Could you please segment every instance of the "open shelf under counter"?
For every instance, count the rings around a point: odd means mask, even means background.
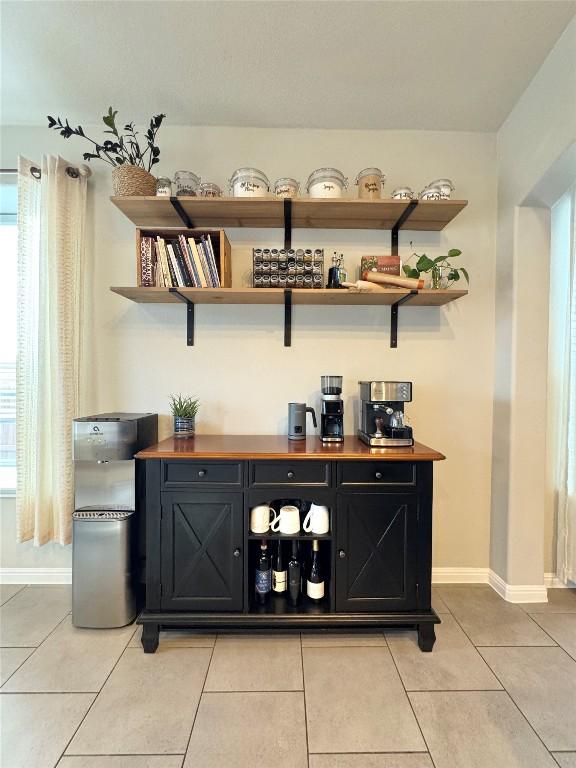
[[[415,231],[441,231],[468,203],[464,200],[440,200],[418,201],[387,199],[365,200],[350,198],[324,199],[297,198],[290,200],[290,228],[338,229],[376,229],[391,230],[395,227]],[[138,196],[134,197],[115,196],[111,198],[113,204],[138,227],[227,227],[282,228],[286,226],[286,205],[284,200],[275,197],[251,198],[223,197],[219,198]]]
[[[111,287],[111,291],[132,301],[139,303],[180,303],[183,298],[195,304],[261,304],[283,305],[285,301],[285,291],[281,288],[180,288],[176,289],[145,287]],[[354,292],[344,289],[290,289],[292,305],[374,305],[389,306],[408,298],[411,306],[442,306],[468,294],[468,290],[441,290],[423,289],[415,293],[405,289],[391,289],[380,292]]]
[[[332,613],[330,606],[328,596],[317,603],[304,596],[296,606],[291,605],[286,597],[280,597],[272,594],[267,602],[263,605],[259,604],[254,601],[249,605],[248,615],[260,615],[264,616],[277,615],[307,616],[322,615]]]

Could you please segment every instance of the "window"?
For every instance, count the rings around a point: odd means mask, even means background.
[[[17,252],[17,226],[16,221],[17,203],[17,173],[3,172],[0,175],[0,356],[0,495],[14,495],[16,486],[15,404],[16,400],[16,302]]]

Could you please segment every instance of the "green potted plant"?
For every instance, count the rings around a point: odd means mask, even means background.
[[[152,117],[145,135],[145,142],[140,143],[139,134],[135,129],[133,122],[126,124],[123,129],[124,133],[120,133],[115,122],[118,112],[110,106],[108,112],[102,119],[107,129],[103,132],[111,135],[115,138],[97,142],[87,136],[81,126],[75,128],[71,127],[67,119],[63,122],[60,117],[47,116],[49,128],[59,131],[60,135],[67,139],[74,135],[84,139],[93,145],[94,151],[83,153],[84,160],[100,159],[113,167],[112,176],[114,194],[122,196],[137,195],[156,195],[156,180],[150,171],[154,165],[159,162],[160,150],[156,143],[156,135],[166,115],[159,114]]]
[[[170,406],[174,421],[174,438],[189,438],[194,436],[195,432],[195,418],[198,412],[200,405],[199,399],[187,396],[173,394],[170,397]]]
[[[415,267],[408,263],[403,264],[403,270],[406,276],[412,278],[419,279],[422,273],[430,273],[431,282],[430,287],[433,289],[449,288],[455,282],[460,280],[461,273],[468,284],[469,282],[469,275],[467,270],[463,267],[456,267],[451,264],[449,260],[460,256],[462,252],[458,249],[450,249],[447,254],[432,259],[424,254],[420,255],[413,253],[410,259],[417,259]]]

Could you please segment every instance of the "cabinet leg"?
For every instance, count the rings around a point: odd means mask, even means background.
[[[143,626],[141,641],[145,653],[153,653],[157,650],[159,643],[159,624],[149,623],[145,623]]]
[[[418,637],[418,645],[422,652],[431,652],[433,648],[436,638],[435,633],[434,624],[430,622],[422,623],[417,625]]]

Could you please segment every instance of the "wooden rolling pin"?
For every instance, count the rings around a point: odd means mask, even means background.
[[[409,289],[424,289],[424,280],[422,279],[409,278],[370,271],[365,271],[362,276],[364,280],[381,285],[397,286]]]
[[[384,286],[363,280],[359,280],[353,283],[351,282],[343,282],[342,286],[354,292],[364,292],[379,293],[386,292],[390,289]]]

